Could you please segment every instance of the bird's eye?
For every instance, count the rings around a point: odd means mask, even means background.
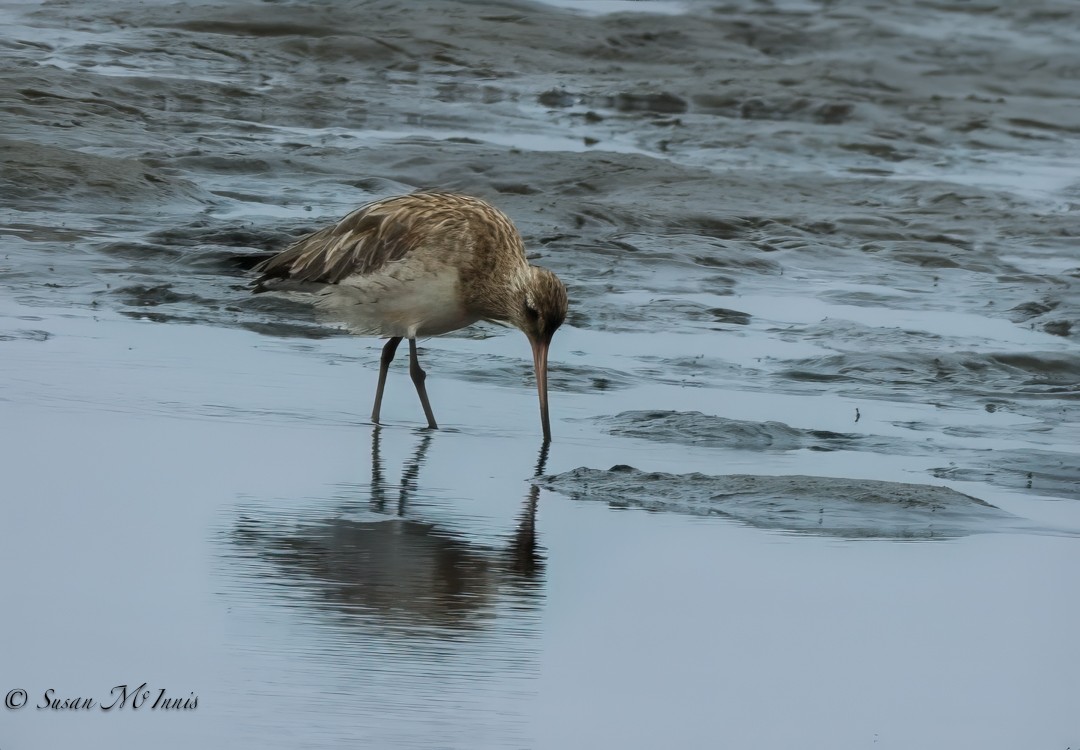
[[[536,309],[529,305],[525,305],[525,310],[526,316],[529,320],[534,321],[539,318],[539,313]]]

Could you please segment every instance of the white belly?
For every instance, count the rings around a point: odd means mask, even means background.
[[[411,338],[441,334],[467,326],[480,319],[468,314],[461,298],[458,271],[451,267],[441,266],[436,273],[405,262],[390,263],[375,274],[345,278],[340,284],[328,288],[319,301],[319,307],[354,332],[362,335],[397,336]]]

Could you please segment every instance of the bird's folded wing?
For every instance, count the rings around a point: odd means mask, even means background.
[[[366,275],[381,269],[385,264],[405,257],[426,234],[418,230],[415,215],[395,210],[384,202],[377,202],[358,209],[334,225],[316,232],[300,240],[281,253],[256,266],[254,270],[261,274],[255,283],[256,289],[265,289],[276,280],[337,284],[349,276]]]

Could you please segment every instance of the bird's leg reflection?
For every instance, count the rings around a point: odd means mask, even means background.
[[[536,518],[540,489],[538,485],[531,484],[525,497],[525,501],[513,535],[503,555],[504,568],[518,578],[533,579],[543,570],[543,557],[539,549],[536,525]],[[425,431],[421,435],[411,458],[403,465],[401,481],[398,487],[398,505],[396,515],[404,519],[408,504],[417,490],[417,480],[433,438],[433,432]],[[375,425],[372,431],[372,445],[371,502],[374,509],[381,513],[386,511],[387,492],[381,454],[381,426]],[[533,479],[545,474],[551,443],[545,440],[541,445],[534,468]]]
[[[426,432],[422,436],[410,460],[404,464],[399,489],[397,516],[404,516],[408,501],[416,489],[416,481],[419,475],[420,468],[424,462],[433,436],[432,432]],[[371,434],[372,438],[371,457],[372,462],[371,477],[371,503],[378,512],[384,512],[386,504],[386,490],[381,453],[381,426],[374,425]]]
[[[425,432],[422,437],[410,461],[404,465],[400,487],[398,509],[398,515],[403,517],[406,507],[407,501],[415,490],[420,468],[426,458],[426,454],[432,439],[432,432]]]
[[[550,441],[543,441],[540,450],[534,472],[534,478],[538,478],[541,477],[546,469],[550,448]]]
[[[374,507],[381,512],[385,507],[385,492],[383,476],[383,469],[380,451],[381,426],[377,424],[373,427],[371,438],[371,458],[372,462],[371,479],[371,500]]]

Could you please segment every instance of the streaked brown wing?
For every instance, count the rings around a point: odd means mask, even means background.
[[[261,274],[255,283],[257,291],[277,279],[304,282],[336,284],[351,275],[372,273],[388,263],[405,257],[430,230],[431,226],[421,221],[430,214],[430,207],[426,205],[433,196],[413,195],[378,201],[359,208],[334,225],[318,231],[300,240],[279,254],[256,266],[254,270]]]

